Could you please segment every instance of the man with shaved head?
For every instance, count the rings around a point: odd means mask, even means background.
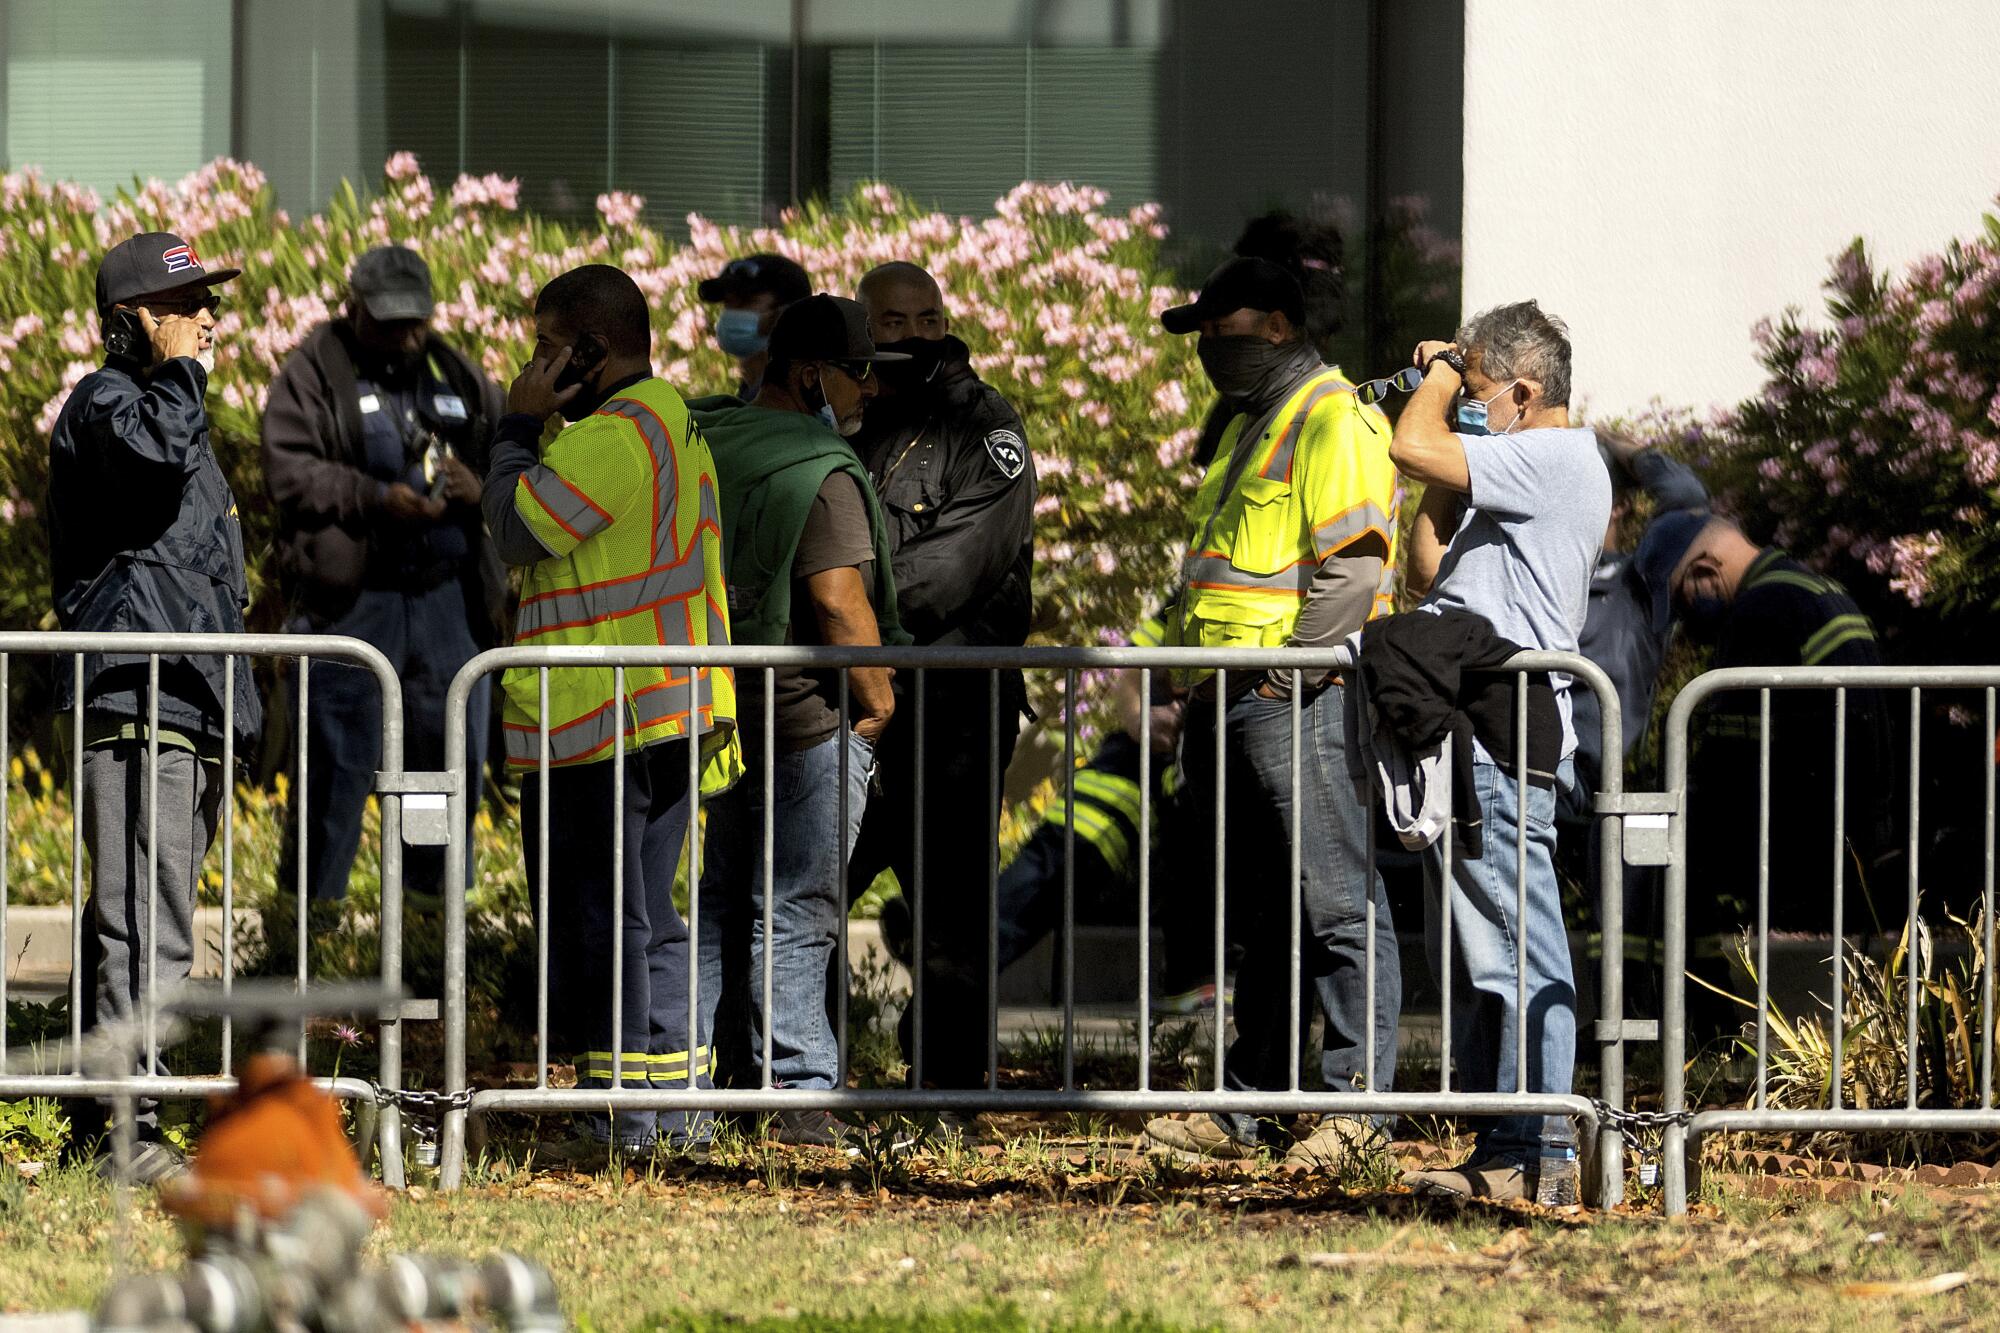
[[[919,645],[1017,647],[1025,642],[1030,620],[1035,473],[1024,427],[1011,405],[972,371],[967,346],[953,335],[939,284],[915,264],[892,261],[866,273],[856,290],[878,349],[910,358],[880,367],[882,387],[853,443],[873,479],[888,525],[901,623]],[[916,747],[916,700],[905,696],[881,742],[882,792],[870,805],[850,868],[850,891],[863,892],[883,868],[893,868],[907,896],[918,892],[914,807],[918,772],[923,772],[924,1050],[914,1049],[915,1006],[905,1012],[901,1037],[916,1077],[939,1086],[983,1086],[987,1005],[994,999],[986,993],[989,862],[994,854],[995,784],[1010,763],[1026,698],[1020,672],[1000,672],[997,740],[990,730],[987,672],[926,672],[924,747]],[[899,694],[914,696],[916,673],[896,677]]]

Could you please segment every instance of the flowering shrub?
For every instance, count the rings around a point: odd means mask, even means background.
[[[364,250],[392,240],[418,248],[434,270],[438,329],[504,383],[532,344],[531,299],[545,281],[578,263],[610,262],[630,271],[653,304],[658,372],[691,395],[730,385],[733,366],[714,344],[695,286],[731,256],[767,249],[795,258],[825,291],[850,292],[864,270],[888,259],[910,259],[934,272],[980,373],[1013,401],[1027,424],[1041,479],[1036,639],[1089,645],[1114,639],[1143,616],[1169,580],[1191,473],[1188,459],[1209,395],[1187,340],[1165,337],[1154,317],[1184,296],[1164,274],[1158,206],[1107,213],[1102,190],[1026,183],[996,202],[994,216],[976,220],[923,211],[888,186],[864,186],[839,203],[788,212],[775,228],[725,229],[691,216],[689,242],[675,246],[645,224],[642,198],[616,192],[599,197],[597,227],[573,230],[518,211],[518,184],[495,175],[435,185],[407,152],[389,159],[379,193],[365,200],[345,185],[324,213],[296,220],[275,207],[261,172],[247,164],[218,160],[173,186],[152,182],[103,205],[89,190],[15,173],[0,183],[0,419],[0,622],[22,628],[46,622],[46,551],[35,513],[46,484],[46,435],[71,387],[100,360],[92,287],[97,258],[107,246],[140,229],[176,230],[212,265],[240,265],[245,273],[226,291],[209,405],[217,450],[238,491],[257,588],[273,524],[255,453],[266,385],[306,332],[341,308],[350,264]],[[277,612],[266,594],[258,620],[270,626]]]
[[[1761,393],[1704,425],[1684,418],[1674,425],[1718,495],[1756,531],[1839,577],[1888,628],[1916,628],[1921,613],[1949,624],[2000,609],[2000,336],[2000,218],[1988,216],[1982,234],[1915,262],[1900,276],[1878,277],[1859,239],[1835,258],[1826,285],[1828,326],[1808,325],[1795,310],[1758,326],[1756,335],[1769,380]]]

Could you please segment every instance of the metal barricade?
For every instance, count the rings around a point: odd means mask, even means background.
[[[402,965],[402,792],[435,790],[426,780],[408,784],[402,770],[404,730],[400,679],[381,652],[361,640],[334,636],[277,634],[0,632],[0,832],[6,832],[11,748],[7,717],[10,662],[18,655],[68,657],[77,704],[68,723],[72,765],[70,860],[69,1072],[15,1073],[10,1067],[4,1024],[0,1024],[0,1097],[193,1099],[233,1089],[231,1021],[223,1018],[220,1068],[211,1075],[158,1075],[157,995],[159,850],[160,672],[163,659],[222,658],[224,735],[221,742],[222,793],[216,838],[220,842],[222,930],[221,990],[231,991],[235,969],[235,691],[256,688],[246,670],[239,681],[237,658],[285,658],[297,663],[296,698],[299,735],[296,806],[298,834],[297,987],[307,989],[307,712],[313,661],[343,662],[370,671],[380,689],[382,702],[382,761],[376,784],[381,810],[381,981],[400,993]],[[96,981],[84,976],[85,877],[83,757],[85,749],[84,659],[88,654],[145,660],[147,705],[145,781],[149,856],[142,878],[148,927],[143,989],[134,1018],[143,1025],[147,1074],[112,1079],[86,1075],[77,1056],[83,1047],[83,987]],[[399,1115],[393,1101],[383,1106],[376,1136],[384,1182],[400,1189],[404,1178]],[[403,1081],[400,1013],[383,1017],[378,1033],[379,1083],[393,1090]],[[337,1096],[372,1101],[381,1095],[368,1081],[345,1078],[322,1081]],[[0,837],[0,908],[6,901],[12,837]],[[0,959],[8,959],[6,913],[0,910]],[[7,967],[0,966],[0,1011],[8,995]]]
[[[1994,1104],[1995,699],[2000,667],[1941,667],[1737,668],[1711,671],[1690,682],[1675,699],[1666,721],[1665,814],[1672,820],[1665,892],[1663,1028],[1665,1203],[1668,1214],[1684,1213],[1698,1180],[1701,1140],[1712,1132],[1959,1132],[2000,1131],[2000,1110]],[[1862,1108],[1843,1106],[1843,1035],[1847,933],[1843,918],[1848,784],[1882,782],[1882,773],[1848,774],[1849,690],[1908,690],[1907,929],[1914,931],[1919,909],[1921,858],[1922,694],[1925,689],[1984,691],[1983,939],[1980,997],[1982,1020],[1978,1106],[1920,1106],[1918,1091],[1918,978],[1913,964],[1905,982],[1904,1106]],[[1721,693],[1757,691],[1756,892],[1757,1017],[1752,1105],[1742,1109],[1692,1111],[1687,1104],[1688,879],[1690,839],[1704,831],[1689,828],[1690,730],[1697,708]],[[1829,963],[1832,988],[1829,1105],[1816,1108],[1769,1107],[1772,701],[1773,691],[1829,691],[1833,692],[1830,874],[1833,941]]]
[[[924,774],[915,774],[914,883],[905,886],[913,914],[911,1088],[808,1090],[772,1086],[772,949],[763,950],[761,1084],[753,1088],[697,1087],[701,867],[699,746],[688,748],[688,1060],[677,1086],[625,1087],[622,1068],[621,963],[617,950],[608,965],[614,1046],[609,1089],[550,1086],[549,910],[552,872],[566,894],[589,891],[549,864],[549,673],[571,667],[613,671],[613,698],[625,698],[627,668],[680,668],[689,715],[698,707],[695,667],[764,673],[764,717],[739,720],[746,751],[761,741],[761,780],[770,791],[773,749],[771,679],[780,669],[840,670],[840,725],[848,725],[848,670],[885,667],[912,674],[917,754],[923,753],[928,675],[941,671],[986,672],[989,737],[1001,726],[998,672],[1019,669],[1065,673],[1062,801],[1073,816],[1076,787],[1076,674],[1088,670],[1137,671],[1144,699],[1157,672],[1182,668],[1216,671],[1220,695],[1232,674],[1292,671],[1291,1030],[1301,1032],[1301,840],[1297,823],[1304,672],[1353,667],[1347,650],[863,648],[514,648],[486,651],[461,670],[448,695],[445,770],[458,772],[466,756],[465,705],[478,679],[507,668],[535,670],[542,709],[537,764],[521,781],[540,784],[540,854],[527,871],[538,939],[536,1086],[472,1090],[469,1077],[463,791],[451,795],[445,926],[445,1086],[452,1101],[443,1128],[441,1185],[453,1189],[464,1179],[467,1115],[495,1111],[580,1112],[691,1110],[750,1112],[824,1110],[865,1115],[892,1111],[1157,1112],[1320,1113],[1357,1116],[1502,1114],[1575,1117],[1595,1151],[1596,1175],[1584,1187],[1607,1203],[1619,1199],[1623,1180],[1622,1140],[1597,1109],[1624,1100],[1624,1043],[1655,1031],[1623,1020],[1622,764],[1608,763],[1596,807],[1601,829],[1602,956],[1599,1024],[1601,1098],[1527,1092],[1527,1023],[1518,1024],[1514,1091],[1456,1092],[1450,1056],[1451,967],[1440,977],[1446,1020],[1439,1086],[1425,1091],[1302,1090],[1299,1047],[1291,1049],[1287,1088],[1247,1091],[1226,1086],[1224,981],[1226,792],[1220,764],[1214,797],[1215,1053],[1211,1088],[1152,1087],[1149,933],[1152,904],[1150,713],[1140,709],[1139,981],[1137,998],[1138,1076],[1131,1089],[1081,1089],[1075,1079],[1074,818],[1070,818],[1062,899],[1063,1080],[1061,1088],[1001,1088],[998,1081],[998,814],[1003,774],[989,770],[985,793],[994,812],[987,867],[985,1088],[923,1088],[923,1026],[940,1018],[925,1012]],[[1523,653],[1508,662],[1519,680],[1516,772],[1526,771],[1527,672],[1563,671],[1599,696],[1604,754],[1623,755],[1618,695],[1603,671],[1575,654]],[[613,728],[612,864],[612,922],[622,922],[625,728]],[[1371,894],[1366,925],[1369,1065],[1374,1068],[1376,912]],[[1527,811],[1524,801],[1514,846],[1520,909],[1527,903]],[[775,832],[766,800],[761,855],[768,885]],[[843,1076],[849,1068],[844,1003],[833,1024]],[[847,976],[847,912],[841,912],[835,972]],[[1451,893],[1443,894],[1444,957],[1451,958]],[[1519,1013],[1528,1011],[1525,964],[1517,962]],[[841,829],[846,827],[847,754],[842,746]],[[1217,758],[1224,752],[1227,709],[1215,724]],[[771,938],[774,893],[765,893],[764,938]],[[969,1027],[976,1017],[956,1012],[945,1019]]]

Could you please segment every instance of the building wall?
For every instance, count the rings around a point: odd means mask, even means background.
[[[1828,258],[1860,233],[1881,265],[1900,263],[1977,229],[2000,187],[2000,117],[1994,105],[2000,36],[1994,0],[1680,0],[1645,8],[1590,0],[1465,0],[1464,301],[1467,310],[1533,295],[1572,325],[1578,389],[1594,412],[1639,408],[1654,397],[1689,405],[1735,402],[1761,383],[1749,331],[1755,321],[1792,303],[1817,313]]]

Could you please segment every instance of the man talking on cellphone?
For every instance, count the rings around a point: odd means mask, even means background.
[[[46,513],[55,611],[62,630],[89,632],[243,632],[247,589],[237,504],[210,442],[204,401],[214,364],[217,286],[238,276],[238,268],[207,269],[189,244],[170,233],[145,233],[122,242],[106,253],[96,276],[96,300],[106,352],[105,364],[78,382],[51,430]],[[92,879],[81,955],[96,984],[82,986],[84,1027],[137,1020],[143,1003],[187,978],[193,961],[196,885],[232,776],[222,771],[223,738],[233,726],[240,756],[261,729],[261,709],[247,670],[238,673],[230,713],[225,713],[224,657],[162,655],[155,684],[147,655],[88,654],[78,675],[64,661],[56,672],[58,709],[82,711],[81,818]],[[186,1161],[160,1137],[156,1104],[140,1099],[134,1119],[139,1146],[129,1170],[133,1178],[154,1183],[182,1173]],[[88,1102],[77,1108],[74,1144],[104,1160],[105,1111]],[[165,1075],[150,1033],[138,1072]]]

